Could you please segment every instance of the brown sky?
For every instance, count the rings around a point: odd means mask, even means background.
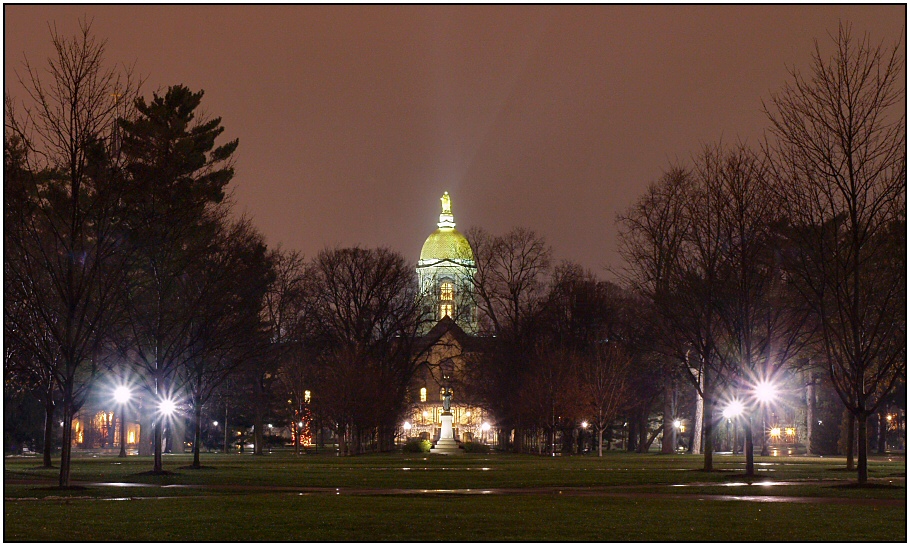
[[[603,266],[618,266],[614,220],[672,161],[689,159],[705,142],[742,140],[755,145],[767,125],[760,103],[787,80],[787,66],[807,67],[814,37],[827,49],[827,32],[835,32],[840,19],[888,44],[904,37],[906,6],[578,6],[574,7],[398,6],[5,6],[5,92],[23,98],[13,71],[25,56],[37,63],[51,55],[48,22],[67,35],[75,33],[78,18],[88,15],[97,36],[107,39],[108,61],[133,63],[146,80],[145,93],[179,83],[206,91],[203,105],[208,114],[222,116],[227,138],[240,138],[234,187],[238,210],[248,213],[270,242],[313,255],[326,245],[389,246],[416,262],[423,240],[435,228],[441,192],[449,190],[459,230],[478,225],[498,234],[520,224],[546,235],[558,259],[572,259],[608,278]]]

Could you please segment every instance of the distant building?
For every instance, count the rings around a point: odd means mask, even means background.
[[[416,268],[421,292],[427,299],[437,321],[449,316],[465,332],[472,334],[477,332],[477,317],[473,302],[473,279],[476,269],[473,252],[468,241],[456,228],[449,195],[446,191],[441,199],[442,207],[437,229],[430,234],[423,245]]]
[[[404,436],[434,440],[438,438],[441,428],[440,414],[443,410],[443,392],[448,387],[454,391],[451,401],[455,439],[464,442],[476,441],[490,443],[495,440],[494,418],[478,407],[467,402],[462,388],[465,369],[473,357],[483,350],[485,339],[477,337],[477,314],[473,300],[473,280],[476,269],[473,251],[468,241],[456,228],[449,195],[446,191],[441,199],[442,206],[437,229],[430,234],[423,245],[416,268],[421,292],[436,320],[435,325],[425,332],[420,348],[424,358],[412,383],[411,394],[413,405],[410,417],[404,425]]]

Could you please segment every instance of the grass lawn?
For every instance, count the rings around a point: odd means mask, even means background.
[[[6,458],[4,477],[4,539],[39,541],[286,541],[487,541],[510,540],[535,541],[872,541],[907,542],[905,464],[904,458],[876,459],[869,464],[876,488],[845,487],[856,475],[842,470],[843,458],[758,457],[759,481],[778,485],[745,484],[742,457],[714,456],[719,472],[700,472],[701,456],[610,453],[604,457],[542,457],[493,454],[454,457],[390,454],[347,458],[279,453],[260,457],[248,455],[203,455],[204,470],[184,469],[191,457],[182,455],[165,457],[165,468],[174,474],[159,477],[143,474],[152,467],[150,458],[75,458],[72,476],[83,488],[61,491],[53,487],[57,470],[37,469],[38,459]],[[714,500],[704,495],[839,498],[843,504]],[[119,481],[131,486],[92,485]],[[338,488],[337,494],[309,488]],[[866,499],[898,499],[889,504]]]

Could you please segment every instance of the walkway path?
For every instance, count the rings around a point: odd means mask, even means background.
[[[124,482],[74,482],[75,486],[128,489],[135,487],[159,488],[163,490],[189,490],[210,492],[216,494],[204,496],[221,496],[232,493],[263,493],[267,492],[309,495],[323,494],[368,496],[385,495],[517,495],[598,496],[612,498],[726,501],[738,501],[766,503],[832,504],[863,505],[887,507],[907,506],[907,499],[886,499],[768,495],[752,495],[642,492],[633,490],[642,486],[545,487],[456,489],[356,488],[309,487],[225,484],[211,485],[164,485]],[[130,500],[176,498],[189,498],[185,496],[124,497],[120,496],[110,498],[93,496],[67,497],[54,496],[41,498],[32,497],[26,498],[6,497],[5,501],[79,499],[112,500]],[[766,482],[767,485],[781,486],[792,485],[830,485],[831,481],[808,481],[804,482]],[[51,481],[21,480],[5,480],[9,485],[53,485]],[[686,485],[712,486],[723,485],[715,483]],[[663,486],[643,486],[649,488]]]

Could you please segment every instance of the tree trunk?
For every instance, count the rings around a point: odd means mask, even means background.
[[[201,404],[197,403],[196,402],[194,410],[194,431],[193,454],[193,462],[191,466],[193,468],[201,468],[200,459],[201,428],[202,409]]]
[[[709,472],[713,471],[714,432],[713,407],[713,399],[710,393],[704,400],[704,454],[704,466],[703,470]]]
[[[125,419],[126,409],[126,404],[122,404],[120,410],[120,433],[119,438],[120,448],[119,457],[124,458],[127,456],[126,449],[126,428],[127,424]]]
[[[752,426],[752,417],[751,412],[744,421],[745,445],[744,449],[746,460],[746,476],[752,477],[755,476],[754,457],[754,444]]]
[[[63,419],[64,423],[62,444],[61,449],[61,458],[59,478],[59,486],[62,488],[69,487],[72,440],[72,429],[73,413],[72,403],[67,394],[64,394],[63,407]]]
[[[702,440],[704,424],[704,411],[705,401],[702,395],[697,393],[695,413],[695,416],[692,429],[692,440],[690,444],[689,452],[693,454],[698,454],[702,453]],[[704,384],[702,380],[702,388]]]
[[[806,387],[807,416],[806,419],[806,455],[812,455],[812,445],[813,431],[815,423],[816,405],[816,391],[814,381],[810,379],[810,381]]]
[[[845,449],[846,451],[846,467],[849,472],[855,470],[854,457],[855,433],[856,424],[854,414],[846,410],[845,409],[847,425]]]
[[[628,419],[628,439],[626,447],[626,451],[631,452],[636,452],[638,443],[638,431],[639,423],[636,414],[633,413],[627,417]]]
[[[228,409],[226,404],[225,406],[225,416],[223,425],[224,427],[223,453],[226,454],[228,453],[229,445],[229,438],[228,415]]]
[[[648,425],[648,413],[644,410],[639,413],[639,431],[638,444],[636,448],[636,453],[646,453],[650,447],[649,436],[650,429]]]
[[[857,433],[858,455],[857,467],[858,475],[858,484],[866,484],[868,480],[868,466],[867,453],[868,449],[867,432],[868,414],[862,410],[857,420],[858,429]]]
[[[153,472],[158,473],[163,472],[162,455],[162,420],[160,417],[155,420],[154,429],[154,453]]]
[[[263,455],[263,425],[264,417],[262,407],[262,392],[263,390],[258,380],[256,383],[256,406],[254,414],[254,455]]]
[[[54,403],[52,393],[45,398],[45,413],[46,411],[44,438],[43,461],[43,467],[48,468],[52,468],[52,453],[54,445]]]

